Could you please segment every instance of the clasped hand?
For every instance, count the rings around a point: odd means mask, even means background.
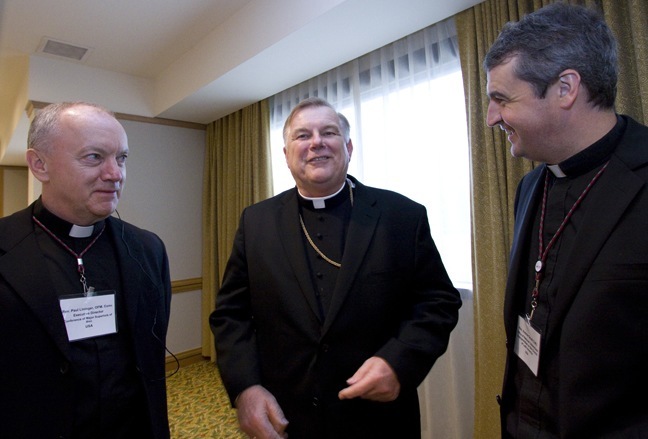
[[[400,392],[400,383],[395,373],[389,364],[383,359],[379,357],[372,357],[367,360],[364,363],[352,377],[347,380],[348,387],[339,392],[338,396],[341,400],[348,399],[358,398],[381,402],[389,402],[395,400],[398,396]]]
[[[288,422],[274,396],[261,385],[256,385],[248,388],[239,395],[236,402],[238,420],[242,430],[252,438],[261,439],[284,439],[288,438],[286,431]],[[387,402],[395,400],[400,392],[400,384],[393,370],[386,361],[378,357],[370,357],[347,382],[349,386],[339,392],[338,396],[341,400],[359,398],[381,402]]]

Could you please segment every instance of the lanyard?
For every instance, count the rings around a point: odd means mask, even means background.
[[[548,192],[549,172],[546,172],[544,186],[539,229],[539,252],[537,261],[535,265],[535,285],[532,291],[531,312],[525,316],[530,323],[538,304],[539,288],[542,278],[543,271],[547,256],[549,251],[563,231],[577,207],[581,204],[582,201],[602,174],[610,162],[607,161],[588,184],[570,209],[557,230],[544,249],[544,240],[543,236]]]
[[[94,244],[102,234],[105,229],[105,225],[97,235],[79,255],[74,251],[60,239],[42,223],[34,216],[32,216],[34,222],[38,225],[49,235],[75,257],[77,262],[77,270],[80,276],[80,281],[83,287],[84,295],[88,295],[88,293],[94,291],[93,287],[88,288],[85,275],[85,270],[82,257]]]

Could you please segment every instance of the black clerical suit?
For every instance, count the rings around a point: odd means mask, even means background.
[[[417,388],[439,356],[446,350],[450,332],[457,322],[460,296],[451,283],[431,237],[425,208],[396,193],[364,186],[353,179],[353,206],[348,199],[348,183],[339,194],[347,198],[341,206],[336,204],[342,223],[326,229],[325,233],[348,230],[342,240],[343,252],[319,239],[311,221],[317,221],[316,213],[303,211],[303,217],[324,254],[342,265],[334,274],[335,282],[327,282],[331,268],[318,269],[314,265],[321,261],[308,243],[300,223],[300,205],[297,190],[293,189],[247,208],[242,214],[231,255],[210,321],[216,340],[217,360],[224,383],[232,401],[249,386],[261,384],[276,397],[290,424],[287,431],[291,439],[400,438],[421,438]],[[401,394],[394,402],[382,403],[359,399],[340,401],[337,394],[362,364],[373,355],[385,359],[395,371],[401,385]]]
[[[171,295],[168,261],[163,243],[157,236],[113,217],[102,220],[95,229],[106,228],[88,253],[86,262],[89,286],[116,290],[117,333],[70,342],[59,303],[59,297],[83,292],[76,269],[76,259],[44,231],[51,228],[66,245],[73,246],[74,241],[55,227],[65,222],[46,213],[39,200],[28,208],[0,220],[0,438],[124,438],[137,437],[161,439],[169,438],[166,401],[165,370],[165,341],[169,316]],[[33,214],[44,221],[42,228],[32,219]],[[100,406],[104,401],[111,401],[111,406]]]
[[[545,178],[549,171],[546,165],[540,166],[523,178],[519,186],[515,204],[516,222],[504,311],[508,353],[501,405],[503,437],[580,439],[585,438],[647,438],[648,431],[648,324],[648,128],[627,117],[620,117],[616,127],[604,138],[576,156],[560,164],[562,176],[558,178],[550,174],[544,240],[546,246],[575,201],[602,168],[606,166],[549,251],[540,287],[539,302],[532,321],[542,335],[537,378],[513,351],[519,316],[530,312],[530,297],[534,279],[534,266],[538,257],[538,230]]]

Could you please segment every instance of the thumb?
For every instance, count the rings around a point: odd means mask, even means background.
[[[276,432],[280,433],[284,431],[288,425],[288,421],[285,416],[282,410],[278,404],[270,404],[268,408],[268,417],[272,425]]]

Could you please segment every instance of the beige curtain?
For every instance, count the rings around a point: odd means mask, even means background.
[[[269,106],[268,101],[264,100],[231,114],[208,125],[207,131],[203,189],[203,249],[202,342],[202,350],[203,356],[215,359],[213,336],[210,330],[208,318],[215,305],[215,299],[231,249],[241,212],[245,207],[272,196],[272,182],[270,149]]]
[[[534,164],[528,161],[511,157],[504,133],[497,129],[488,128],[485,123],[488,102],[486,94],[486,76],[481,66],[486,52],[506,22],[519,20],[522,16],[552,2],[548,0],[488,0],[457,15],[456,19],[464,84],[471,150],[475,343],[475,414],[474,437],[480,439],[500,438],[499,408],[494,397],[500,393],[505,357],[505,339],[502,320],[503,296],[505,287],[509,252],[513,234],[513,205],[516,186],[522,176],[533,168]],[[643,0],[592,0],[571,2],[600,8],[619,41],[620,55],[620,72],[617,110],[644,122],[648,112],[648,3]]]

